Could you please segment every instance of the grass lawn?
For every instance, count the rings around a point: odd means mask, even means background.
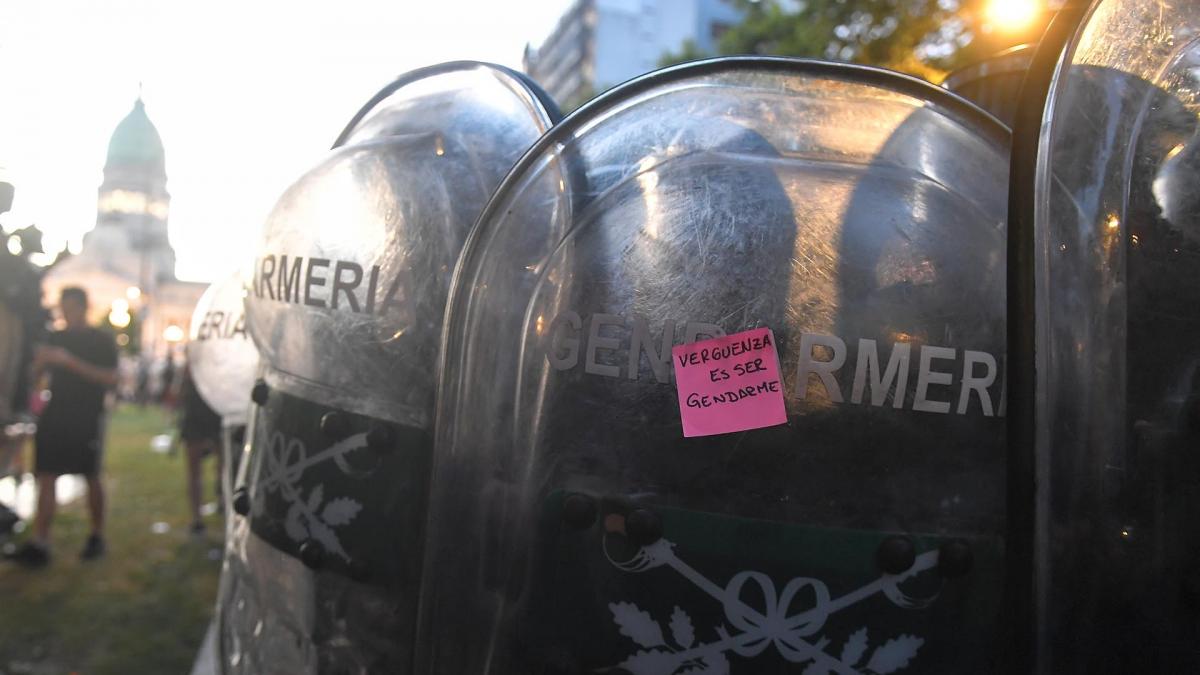
[[[214,608],[220,565],[221,516],[209,516],[207,540],[198,541],[189,536],[184,481],[183,451],[172,455],[151,452],[150,439],[171,427],[172,417],[159,410],[123,406],[110,422],[105,470],[108,493],[108,556],[97,562],[81,563],[77,556],[89,531],[83,498],[59,508],[52,536],[54,561],[43,570],[31,571],[0,561],[0,675],[35,674],[188,674]],[[205,499],[212,501],[213,470],[209,459],[205,467]]]

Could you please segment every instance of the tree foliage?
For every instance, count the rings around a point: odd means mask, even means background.
[[[1044,27],[1044,20],[1018,34],[995,31],[985,22],[983,10],[984,0],[734,0],[744,15],[743,21],[725,32],[719,42],[719,52],[726,55],[737,54],[779,55],[827,59],[887,67],[937,81],[947,72],[965,63],[1035,38]],[[676,63],[710,55],[698,53],[694,45],[686,45],[680,53],[664,55],[661,64]]]
[[[657,64],[659,68],[705,58],[712,56],[701,49],[697,46],[694,40],[690,39],[686,39],[682,44],[679,52],[669,52],[661,56]]]

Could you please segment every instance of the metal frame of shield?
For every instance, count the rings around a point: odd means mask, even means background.
[[[1012,124],[1013,136],[1009,183],[1007,281],[1008,330],[1007,373],[1007,426],[1008,452],[1005,622],[1005,668],[1010,672],[1030,672],[1034,670],[1037,615],[1034,598],[1035,480],[1036,452],[1035,408],[1038,390],[1035,356],[1035,280],[1034,187],[1036,183],[1038,147],[1043,115],[1051,81],[1065,45],[1073,35],[1087,7],[1085,2],[1067,2],[1056,12],[1038,42],[1017,97],[1018,102]]]
[[[1034,276],[1036,397],[1030,400],[1036,456],[1030,472],[1036,486],[1032,562],[1038,672],[1194,672],[1200,665],[1200,576],[1195,565],[1200,549],[1195,522],[1200,513],[1200,466],[1195,451],[1200,432],[1200,356],[1194,336],[1200,329],[1200,208],[1196,186],[1200,175],[1200,11],[1196,2],[1095,1],[1066,49],[1052,83],[1041,130],[1033,204],[1032,269]]]
[[[474,62],[453,62],[409,72],[374,96],[341,134],[327,157],[284,192],[268,220],[256,258],[245,279],[247,327],[262,355],[261,377],[252,390],[254,404],[232,506],[239,515],[232,524],[220,601],[222,667],[228,672],[407,672],[410,667],[422,544],[434,377],[445,296],[458,252],[477,216],[510,167],[560,115],[536,85],[510,69]]]
[[[1037,46],[1032,44],[1023,44],[1005,50],[951,72],[942,83],[943,87],[971,101],[989,112],[1011,128],[1021,101],[1019,93]]]
[[[857,65],[743,56],[692,63],[638,78],[589,102],[542,138],[505,179],[464,247],[446,311],[417,668],[422,673],[630,672],[640,674],[790,672],[981,672],[998,668],[1005,480],[1003,401],[1005,226],[1008,132],[996,119],[956,95],[913,78]],[[788,414],[786,426],[683,439],[670,355],[673,344],[758,327],[774,329]]]

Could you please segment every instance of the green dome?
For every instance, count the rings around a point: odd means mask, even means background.
[[[106,169],[116,167],[140,168],[160,175],[165,174],[165,155],[163,145],[157,129],[146,114],[144,105],[140,97],[136,101],[132,110],[117,126],[112,135],[108,148],[106,163]]]

